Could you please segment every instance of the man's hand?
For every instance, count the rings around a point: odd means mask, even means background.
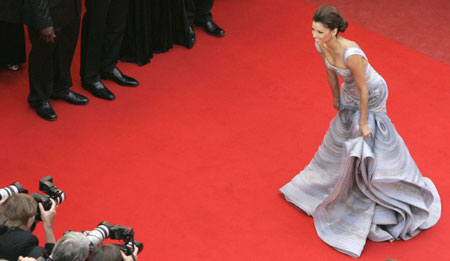
[[[138,247],[135,247],[134,250],[133,254],[129,256],[125,255],[125,253],[121,250],[120,250],[123,260],[124,261],[136,261],[137,259],[138,249],[139,251]]]
[[[53,26],[51,26],[40,30],[40,37],[44,42],[53,44],[55,41],[56,36],[55,31]]]
[[[56,210],[57,204],[54,200],[50,198],[52,204],[50,209],[46,211],[41,203],[39,203],[39,206],[41,218],[43,222],[44,230],[46,239],[46,243],[56,243],[56,241],[53,230],[53,222],[56,215]]]
[[[19,256],[18,261],[36,261],[36,259],[31,257],[25,257]]]
[[[55,217],[56,215],[56,209],[57,205],[55,201],[54,200],[50,198],[52,204],[50,209],[46,211],[43,206],[42,203],[39,203],[40,212],[41,218],[44,224],[44,226],[47,225],[52,225]]]

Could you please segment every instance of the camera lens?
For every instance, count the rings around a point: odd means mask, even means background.
[[[110,231],[110,227],[109,223],[105,222],[102,222],[92,231],[87,235],[91,243],[91,249],[92,249],[100,245],[103,240],[109,237]]]
[[[14,194],[16,194],[20,193],[20,184],[13,184],[9,186],[4,188],[0,189],[0,199],[7,198]]]
[[[65,199],[65,194],[62,190],[58,190],[58,192],[53,198],[57,203],[58,205],[62,203]]]

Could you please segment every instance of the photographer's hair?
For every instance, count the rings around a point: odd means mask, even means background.
[[[16,228],[21,226],[26,225],[29,219],[37,214],[37,204],[35,200],[32,196],[25,194],[20,193],[13,195],[6,200],[4,204],[0,208],[0,218],[5,226],[9,228]]]
[[[100,247],[99,247],[93,252],[89,258],[89,261],[101,261],[105,260],[112,261],[122,261],[123,259],[121,254],[119,248],[114,245],[104,245]]]
[[[341,32],[345,32],[346,29],[348,25],[347,21],[341,16],[339,10],[335,7],[326,5],[322,5],[315,11],[313,17],[313,21],[318,22],[320,22],[325,25],[328,29],[332,30],[336,28],[338,29],[338,33]]]
[[[89,255],[89,248],[90,240],[83,234],[79,232],[67,232],[55,245],[50,258],[54,261],[82,261],[86,259]]]

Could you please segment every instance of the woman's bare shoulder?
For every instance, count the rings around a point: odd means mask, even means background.
[[[354,41],[348,39],[342,38],[342,42],[341,43],[344,49],[345,50],[351,47],[355,47],[360,48],[360,46]]]

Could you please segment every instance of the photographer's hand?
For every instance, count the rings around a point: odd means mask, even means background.
[[[18,261],[36,261],[36,259],[31,257],[25,257],[19,256]]]
[[[137,259],[138,250],[139,250],[136,246],[133,253],[133,254],[129,256],[125,255],[126,254],[122,251],[120,251],[123,259],[123,261],[136,261]]]
[[[46,240],[46,243],[51,243],[55,244],[57,242],[56,241],[53,230],[53,225],[54,219],[56,215],[56,209],[57,205],[55,201],[52,199],[50,199],[52,203],[52,205],[50,209],[46,211],[41,203],[39,203],[39,206],[41,218],[43,223]]]

